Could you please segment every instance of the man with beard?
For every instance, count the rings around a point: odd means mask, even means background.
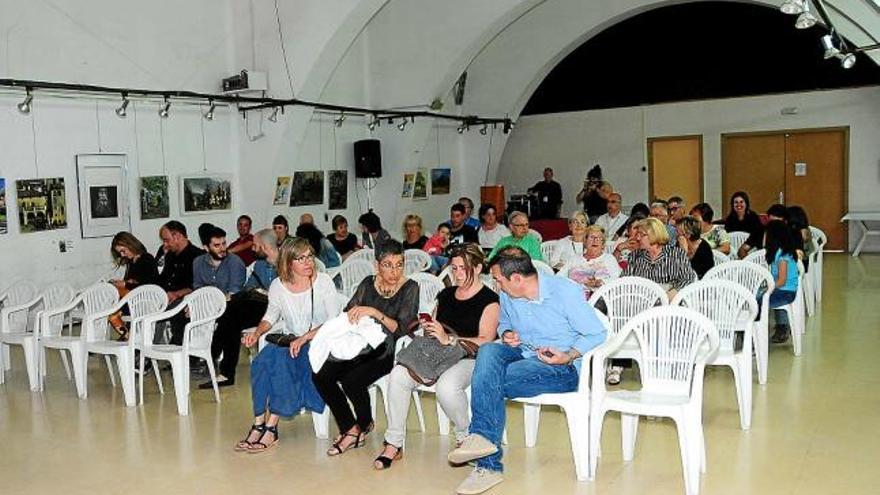
[[[221,228],[208,224],[204,224],[198,228],[206,253],[196,258],[193,262],[193,290],[208,286],[212,286],[218,288],[226,294],[227,300],[234,294],[240,291],[245,281],[246,273],[245,265],[237,255],[227,253],[226,232]]]

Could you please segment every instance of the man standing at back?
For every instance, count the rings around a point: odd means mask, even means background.
[[[458,486],[457,493],[467,495],[482,493],[502,481],[501,440],[505,424],[505,399],[520,397],[532,397],[546,393],[565,393],[577,390],[580,366],[590,366],[579,358],[605,341],[605,329],[592,307],[587,304],[579,287],[568,279],[538,273],[527,253],[515,246],[500,251],[489,268],[500,292],[501,310],[498,329],[502,342],[485,344],[478,353],[472,381],[471,409],[473,414],[469,435],[458,448],[449,453],[448,460],[454,464],[463,464],[476,459],[476,469]]]
[[[536,194],[538,199],[539,209],[539,218],[546,219],[557,218],[559,215],[559,209],[563,202],[562,197],[562,190],[560,184],[553,180],[554,173],[552,168],[546,167],[543,172],[544,180],[537,183],[527,190],[528,192]]]
[[[180,221],[172,220],[163,225],[160,229],[159,233],[164,253],[164,266],[157,283],[166,291],[170,307],[176,306],[183,297],[192,292],[193,288],[193,261],[204,252],[194,246],[188,239],[186,227]],[[182,344],[182,335],[186,320],[182,313],[171,318],[172,328],[172,334],[171,343],[177,345]]]

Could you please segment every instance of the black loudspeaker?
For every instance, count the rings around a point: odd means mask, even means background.
[[[355,178],[377,178],[382,176],[380,142],[378,139],[366,139],[354,142],[355,174]]]

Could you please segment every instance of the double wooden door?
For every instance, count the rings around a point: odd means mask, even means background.
[[[725,203],[722,215],[729,213],[729,197],[736,191],[746,191],[750,197],[752,210],[762,214],[772,204],[798,205],[805,209],[812,224],[823,230],[828,237],[827,250],[846,250],[847,240],[846,225],[839,222],[847,209],[847,178],[848,128],[833,129],[813,129],[766,133],[730,134],[722,135],[722,189]]]

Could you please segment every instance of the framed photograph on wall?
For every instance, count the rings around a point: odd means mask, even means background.
[[[18,213],[21,233],[28,233],[67,228],[67,215],[66,194],[64,178],[50,178],[48,179],[30,179],[16,180],[16,190]]]
[[[413,194],[415,178],[415,173],[404,173],[403,178],[403,184],[401,196],[403,198],[412,198]]]
[[[273,205],[286,205],[289,201],[291,181],[291,177],[287,176],[277,176],[275,191],[273,201]]]
[[[294,172],[292,185],[291,189],[290,206],[320,205],[324,203],[324,171],[316,171]]]
[[[416,172],[414,181],[413,196],[413,200],[423,200],[427,199],[428,181],[428,170],[420,167]]]
[[[168,186],[168,177],[164,175],[160,176],[145,176],[140,178],[140,192],[141,214],[141,220],[168,218],[170,214]]]
[[[332,210],[347,209],[347,196],[348,192],[347,185],[347,170],[330,170],[328,173],[328,186],[329,192],[328,209]]]
[[[121,231],[130,231],[130,221],[126,174],[127,157],[123,154],[101,154],[80,154],[76,156],[78,188],[82,238],[110,237]]]
[[[232,176],[228,174],[201,174],[184,175],[180,177],[180,202],[182,215],[228,212],[233,211],[233,199],[231,186]]]
[[[431,168],[431,195],[449,194],[450,190],[451,168]]]

